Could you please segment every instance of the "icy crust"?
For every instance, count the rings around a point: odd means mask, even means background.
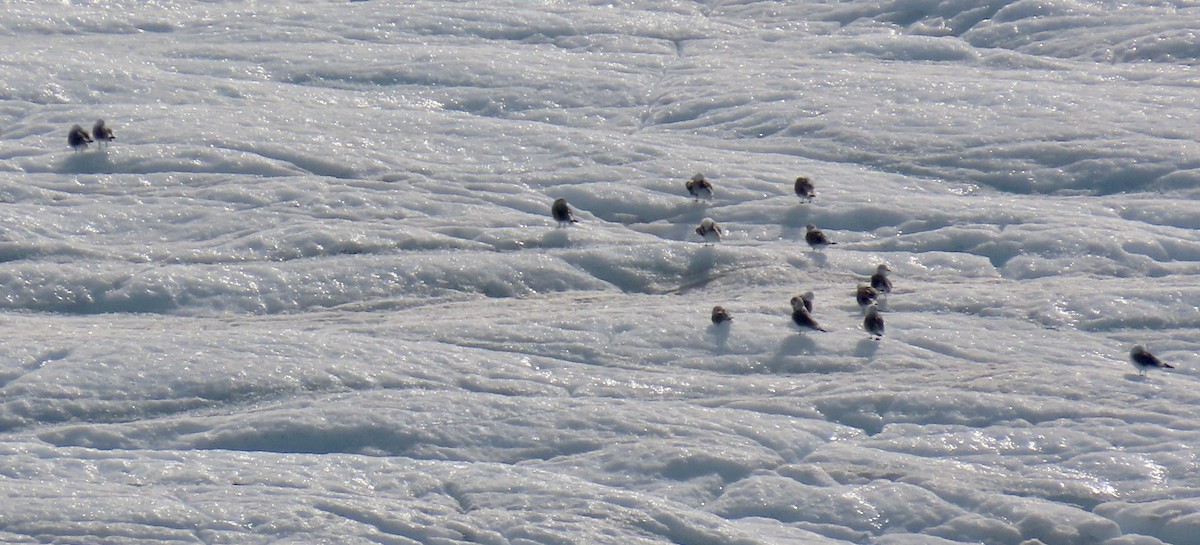
[[[0,245],[0,256],[9,266],[0,276],[7,308],[57,312],[274,313],[367,304],[374,298],[470,295],[507,297],[587,290],[662,294],[735,283],[756,285],[822,283],[848,277],[839,268],[867,276],[877,261],[907,262],[910,274],[989,289],[961,292],[971,297],[986,297],[997,278],[1012,281],[1047,279],[1046,284],[1008,285],[1028,305],[1046,301],[1046,285],[1101,281],[1195,273],[1200,244],[1185,204],[1146,197],[1053,197],[1035,204],[1015,198],[941,186],[826,166],[817,169],[832,181],[819,205],[798,204],[786,183],[767,177],[774,168],[746,165],[761,172],[720,177],[716,202],[697,203],[683,194],[681,181],[645,176],[612,183],[599,170],[579,169],[580,177],[598,180],[574,186],[564,179],[523,179],[358,181],[306,176],[256,179],[243,185],[227,174],[94,175],[67,181],[38,174],[27,178],[33,185],[2,185],[12,228]],[[1155,295],[1136,290],[1119,300],[1073,301],[1058,310],[1120,325],[1125,318],[1094,307],[1175,305],[1192,289],[1185,287]],[[544,194],[566,196],[583,223],[562,229],[553,228]],[[817,223],[841,242],[837,252],[810,252],[801,242],[804,224]],[[722,245],[707,247],[693,230],[704,216],[718,216],[726,233]],[[1059,298],[1080,299],[1083,293],[1054,286]],[[1194,312],[1180,307],[1184,323],[1195,323]],[[868,194],[852,190],[863,184],[876,184]]]
[[[654,543],[689,541],[753,544],[764,541],[726,521],[648,495],[620,491],[531,468],[502,464],[468,464],[432,461],[414,463],[397,459],[287,454],[267,457],[224,451],[196,451],[135,460],[115,451],[99,457],[76,484],[79,498],[67,504],[51,504],[45,488],[35,486],[6,492],[27,507],[20,513],[2,515],[8,537],[53,534],[101,540],[105,542],[223,540],[273,541],[282,536],[303,536],[307,540],[331,540],[346,543],[414,543],[437,542],[532,543],[586,539],[597,542]],[[27,453],[8,453],[24,476],[56,479],[48,470],[58,456],[37,448]],[[278,503],[269,513],[262,510],[261,498],[276,497]],[[314,482],[344,480],[336,489],[314,488]],[[231,488],[243,491],[242,498],[231,500],[224,490]],[[177,490],[169,484],[204,483],[200,487]],[[161,482],[164,488],[129,488]]]
[[[1077,349],[1050,335],[993,334],[954,354],[894,341],[868,356],[838,355],[863,346],[855,332],[837,330],[804,346],[781,329],[785,312],[740,310],[727,338],[702,325],[703,313],[672,326],[673,306],[644,295],[623,301],[643,313],[597,306],[603,299],[530,301],[524,310],[457,302],[368,316],[331,313],[303,320],[142,318],[117,326],[85,316],[66,320],[30,315],[23,334],[61,338],[49,353],[12,352],[5,359],[23,364],[4,373],[4,418],[11,452],[2,471],[25,507],[4,515],[11,531],[159,539],[185,527],[197,532],[238,532],[253,540],[272,535],[344,533],[355,539],[372,539],[386,511],[410,523],[389,529],[408,540],[451,527],[518,540],[525,528],[571,536],[632,532],[651,543],[667,539],[617,513],[651,515],[667,508],[672,530],[765,544],[780,539],[889,543],[905,534],[939,537],[950,542],[1151,543],[1191,529],[1187,493],[1196,488],[1193,418],[1185,374],[1151,382],[1114,369],[1119,353],[1080,363]],[[788,371],[743,368],[670,370],[681,363],[719,357],[721,344],[744,346],[750,363],[775,350]],[[81,499],[62,510],[55,490],[26,484],[69,477]],[[264,501],[273,504],[272,516],[244,516]],[[1020,364],[1039,353],[1050,355],[1048,364]],[[584,304],[595,310],[585,320],[571,317]],[[409,489],[435,475],[436,488]],[[334,503],[333,518],[312,517]],[[814,361],[829,365],[817,370],[800,367]],[[240,499],[231,502],[222,491],[232,488]],[[446,500],[451,510],[428,510]]]
[[[530,154],[530,146],[481,154],[478,140],[443,142],[429,132],[459,133],[477,117],[505,120],[486,131],[491,140],[523,132],[544,133],[549,126],[619,130],[621,135],[698,133],[731,141],[715,147],[775,152],[825,161],[848,161],[899,173],[975,183],[1015,193],[1112,193],[1194,187],[1195,119],[1186,64],[1195,54],[1188,24],[1199,16],[1194,7],[1167,3],[1132,6],[1107,2],[905,2],[806,3],[786,8],[755,3],[715,8],[679,3],[640,3],[623,9],[548,3],[524,8],[512,4],[481,16],[475,9],[435,3],[419,17],[403,17],[379,3],[352,2],[327,19],[334,35],[310,28],[326,5],[300,2],[278,10],[270,20],[244,6],[226,12],[211,5],[156,7],[146,12],[173,19],[155,31],[128,29],[110,35],[121,55],[105,60],[80,45],[91,32],[128,27],[103,10],[81,5],[69,16],[46,16],[25,5],[10,14],[14,31],[50,34],[84,52],[59,59],[66,69],[91,85],[64,85],[40,63],[22,61],[38,56],[30,41],[13,40],[20,75],[5,79],[8,100],[56,108],[19,121],[13,131],[29,149],[44,148],[78,104],[118,104],[113,95],[151,96],[150,80],[173,91],[161,99],[173,108],[132,101],[115,113],[133,122],[142,142],[177,132],[192,144],[156,161],[111,164],[74,158],[67,172],[145,172],[163,168],[275,175],[301,170],[344,178],[376,175],[394,165],[406,170],[447,157],[468,164],[480,156],[491,170]],[[193,147],[197,139],[243,152],[224,156]],[[278,130],[298,131],[296,142],[277,147]],[[370,152],[385,141],[406,153]],[[714,70],[738,85],[710,82]],[[922,70],[896,70],[896,63],[916,63]],[[1120,113],[1102,106],[1120,96]],[[365,29],[352,23],[358,16],[374,22]],[[245,116],[247,100],[264,106]],[[1168,124],[1141,123],[1146,118],[1175,120]],[[50,28],[28,29],[29,21],[41,21]],[[189,115],[195,104],[208,105],[200,115]],[[483,57],[466,54],[481,47],[491,52]],[[233,126],[241,142],[226,142]],[[940,24],[950,35],[931,35]],[[48,162],[22,161],[23,169]],[[155,78],[140,77],[148,64]],[[561,67],[577,67],[564,78]],[[232,38],[245,46],[225,47]]]
[[[0,428],[0,540],[22,543],[488,543],[1153,545],[1199,543],[1195,332],[1200,325],[1197,114],[1194,82],[1196,7],[1180,2],[966,1],[746,2],[314,2],[123,2],[61,6],[9,1],[0,15],[0,146]],[[854,291],[882,263],[890,265],[896,289],[877,303],[888,325],[884,340],[868,338]],[[99,117],[116,129],[117,141],[78,152],[66,147],[64,129]],[[790,318],[790,298],[809,291],[823,331],[799,331]],[[1176,369],[1141,374],[1126,362],[1131,345],[1144,344]],[[712,200],[692,199],[682,185],[699,172],[714,183]],[[814,251],[803,240],[807,224],[819,225],[838,245]],[[560,228],[548,213],[554,199],[566,198],[578,223]],[[723,239],[707,245],[694,231],[705,217],[720,222]],[[802,174],[817,184],[814,202],[801,202],[791,184]],[[733,322],[712,324],[714,305],[728,309]]]

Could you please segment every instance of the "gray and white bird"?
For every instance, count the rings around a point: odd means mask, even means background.
[[[794,181],[794,190],[797,196],[799,196],[804,202],[811,202],[815,196],[815,188],[812,182],[808,177],[800,176]]]
[[[1141,345],[1135,345],[1130,352],[1130,358],[1131,362],[1139,371],[1140,375],[1145,375],[1150,368],[1173,369],[1175,367],[1164,362]]]
[[[560,228],[571,223],[579,223],[574,217],[570,207],[564,198],[559,198],[552,203],[551,210],[552,217],[557,221]]]
[[[813,310],[814,293],[811,290],[800,295],[794,296],[790,301],[793,311],[802,308],[810,314]]]
[[[723,323],[732,321],[732,315],[725,309],[721,306],[714,306],[712,310],[711,319],[713,324],[719,325]]]
[[[68,134],[68,143],[70,147],[77,151],[87,148],[88,144],[93,142],[92,138],[88,135],[87,131],[77,124],[72,126]]]
[[[885,326],[883,318],[876,307],[873,306],[868,309],[863,321],[863,327],[874,339],[879,340],[884,336]]]
[[[890,269],[886,264],[878,264],[876,271],[871,277],[870,280],[871,287],[881,294],[890,294],[892,287],[891,281],[887,275]]]
[[[825,234],[825,233],[812,224],[806,226],[805,239],[808,245],[815,250],[819,250],[831,245],[836,245],[837,243],[830,240]]]
[[[861,308],[865,309],[874,305],[878,299],[879,293],[875,288],[864,284],[859,284],[856,289],[856,301]]]
[[[720,227],[713,219],[705,217],[694,231],[701,236],[706,243],[720,242],[723,233]]]
[[[98,144],[98,146],[103,145],[116,139],[115,135],[112,129],[107,125],[103,119],[98,119],[92,129],[92,137]]]
[[[709,200],[713,199],[713,186],[701,173],[697,173],[689,180],[685,184],[689,193],[695,200],[699,201],[700,199]]]

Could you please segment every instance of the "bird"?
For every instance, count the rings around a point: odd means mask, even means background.
[[[112,141],[116,139],[115,135],[112,129],[107,125],[103,119],[98,119],[94,125],[92,131],[92,136],[99,145]]]
[[[815,196],[815,188],[812,182],[808,177],[802,176],[796,178],[794,185],[794,190],[797,195],[806,202],[811,202]]]
[[[706,243],[719,242],[721,239],[723,233],[720,227],[713,219],[705,217],[695,231],[698,234],[704,239]]]
[[[803,305],[793,307],[792,318],[793,322],[802,329],[811,329],[823,332],[827,331],[818,323],[804,307]]]
[[[803,294],[799,295],[793,297],[790,302],[794,311],[801,308],[810,313],[812,312],[814,295],[812,291],[808,291]]]
[[[874,305],[880,293],[875,288],[862,284],[858,284],[856,291],[856,300],[859,306],[865,309],[870,306]]]
[[[870,278],[871,287],[881,294],[890,294],[893,285],[887,275],[890,269],[886,264],[878,264],[876,271]]]
[[[876,307],[870,307],[867,311],[866,315],[863,321],[863,328],[876,340],[883,339],[885,328],[884,319]]]
[[[723,323],[732,321],[732,315],[725,309],[721,306],[714,306],[712,310],[711,319],[714,324],[719,325]]]
[[[558,226],[562,227],[571,223],[578,223],[578,220],[574,219],[571,209],[564,198],[558,198],[553,203],[551,207],[551,213],[554,219],[558,222]]]
[[[81,149],[86,149],[88,145],[94,141],[92,139],[88,134],[80,125],[77,124],[72,126],[68,134],[68,145],[77,151]]]
[[[815,250],[822,249],[827,246],[838,244],[830,240],[824,233],[813,224],[809,224],[806,227],[805,241]]]
[[[701,199],[710,200],[713,198],[713,188],[711,183],[700,173],[696,173],[690,180],[684,183],[690,195],[697,201]]]
[[[1130,352],[1130,359],[1133,364],[1139,371],[1141,375],[1145,375],[1147,370],[1151,368],[1173,369],[1173,366],[1161,361],[1158,357],[1151,353],[1141,345],[1135,345]]]

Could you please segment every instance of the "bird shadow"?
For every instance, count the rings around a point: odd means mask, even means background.
[[[63,161],[61,168],[62,173],[75,174],[111,173],[115,171],[116,165],[110,158],[107,151],[103,149],[98,149],[93,151],[74,152]]]
[[[565,227],[557,227],[552,230],[545,233],[542,237],[540,245],[547,248],[565,247],[570,244],[569,230],[570,226]]]
[[[706,244],[696,251],[692,256],[687,269],[687,273],[688,277],[706,276],[712,271],[715,266],[716,259],[714,246]]]
[[[662,219],[674,224],[685,225],[693,225],[698,224],[702,219],[708,216],[711,203],[702,200],[698,201],[693,200],[672,208],[671,213],[658,217],[646,218],[650,221]]]
[[[816,348],[816,344],[814,340],[807,335],[809,333],[799,332],[794,335],[790,336],[783,341],[780,346],[780,350],[787,350],[794,353],[801,352],[805,353],[810,352]]]
[[[811,222],[811,207],[806,203],[801,203],[788,210],[783,219],[783,226],[794,229],[802,229]]]
[[[816,342],[805,333],[798,332],[785,338],[771,357],[764,362],[764,367],[772,372],[782,372],[790,369],[794,370],[797,366],[795,362],[789,362],[789,358],[798,355],[812,355],[816,349]]]
[[[708,332],[712,337],[718,351],[722,353],[726,351],[730,334],[732,328],[732,324],[728,323],[722,324],[713,324],[708,327]]]
[[[872,359],[876,356],[880,344],[879,340],[872,338],[866,338],[859,340],[855,347],[854,354],[857,357]]]

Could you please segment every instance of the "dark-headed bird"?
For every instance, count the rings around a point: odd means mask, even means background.
[[[795,179],[794,188],[796,195],[806,202],[811,202],[815,196],[815,188],[812,182],[808,177],[801,176]]]
[[[688,192],[697,201],[701,199],[710,200],[713,198],[713,186],[701,173],[697,173],[689,180],[685,184]]]
[[[892,283],[887,275],[890,269],[886,264],[878,264],[876,271],[871,277],[870,280],[871,287],[881,294],[889,294],[892,290]]]
[[[825,248],[826,246],[838,244],[829,239],[824,232],[819,229],[813,224],[809,224],[806,227],[805,241],[815,250],[819,250]]]
[[[793,308],[792,317],[793,322],[802,329],[810,329],[823,332],[828,331],[820,325],[802,305]]]
[[[554,201],[551,207],[551,213],[553,218],[558,222],[558,226],[562,227],[569,224],[578,222],[573,216],[571,209],[564,198],[559,198]]]
[[[96,142],[100,145],[113,141],[116,137],[112,129],[107,125],[103,119],[98,119],[94,125],[92,131],[92,136]]]
[[[70,147],[77,151],[87,148],[88,144],[93,142],[92,138],[87,134],[89,133],[79,125],[73,125],[68,134],[68,143]]]
[[[874,339],[879,340],[884,336],[885,326],[883,318],[876,307],[871,307],[868,310],[863,322],[863,327]]]
[[[732,315],[725,309],[721,306],[714,306],[712,310],[711,319],[713,324],[719,325],[723,323],[732,321]]]
[[[861,308],[865,309],[875,304],[880,293],[874,288],[863,284],[859,284],[856,289],[856,301]]]
[[[1130,352],[1130,359],[1134,366],[1139,370],[1140,374],[1145,375],[1147,370],[1151,368],[1173,369],[1173,366],[1161,361],[1158,357],[1151,353],[1141,345],[1135,345]]]
[[[814,293],[811,290],[800,295],[794,296],[790,301],[793,311],[802,308],[810,314],[813,310]]]

